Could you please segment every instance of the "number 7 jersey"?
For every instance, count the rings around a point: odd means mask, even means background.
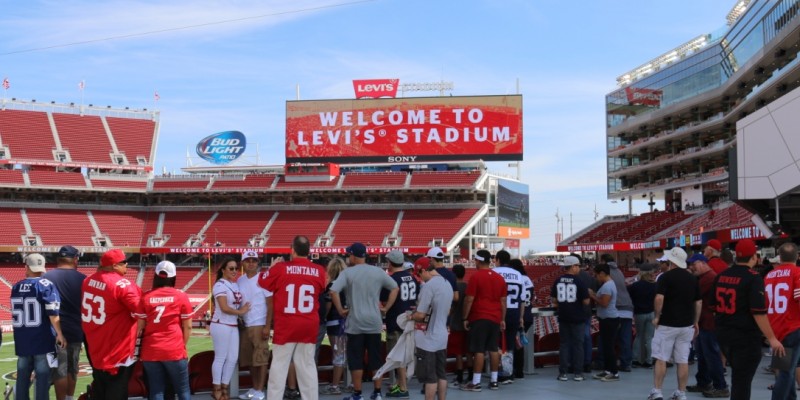
[[[136,322],[134,315],[139,304],[141,296],[141,289],[117,273],[108,271],[99,271],[85,279],[82,286],[81,316],[83,329],[88,345],[88,352],[95,369],[112,370],[117,367],[132,364],[134,360],[134,350],[136,339]]]
[[[259,276],[259,286],[273,293],[273,343],[280,345],[288,343],[316,343],[317,334],[319,330],[319,316],[320,296],[326,287],[326,273],[324,268],[304,258],[297,258],[290,261],[275,264]]]

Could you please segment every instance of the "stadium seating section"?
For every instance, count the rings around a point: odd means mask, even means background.
[[[24,160],[54,160],[53,150],[56,146],[47,113],[15,110],[2,110],[0,114],[0,143],[9,146],[10,158]]]

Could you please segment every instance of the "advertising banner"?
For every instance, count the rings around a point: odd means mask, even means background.
[[[383,162],[398,163],[480,159],[488,161],[523,160],[522,95],[503,96],[441,97],[385,99],[299,101],[286,101],[286,162]]]
[[[353,85],[356,99],[364,98],[395,97],[399,86],[399,79],[369,79],[365,80],[353,80]]]
[[[525,184],[502,179],[499,179],[497,189],[498,231],[498,236],[505,238],[530,238],[529,225],[529,187]]]
[[[664,249],[666,241],[662,240],[654,240],[656,241],[642,242],[623,242],[609,243],[587,244],[561,245],[557,246],[557,251],[562,252],[604,251],[632,251]]]
[[[203,159],[211,163],[219,165],[227,164],[234,161],[242,155],[246,148],[246,138],[243,133],[236,131],[224,131],[208,136],[200,141],[196,147],[197,154]]]
[[[660,105],[663,93],[661,90],[627,87],[625,91],[629,104],[634,105],[641,105],[658,107]]]

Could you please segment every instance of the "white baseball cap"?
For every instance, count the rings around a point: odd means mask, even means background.
[[[254,258],[258,259],[260,258],[257,252],[255,251],[250,250],[243,252],[241,258],[243,260],[250,258]]]
[[[176,268],[175,264],[169,261],[160,261],[155,268],[155,274],[160,275],[165,274],[167,278],[171,278],[176,276]]]

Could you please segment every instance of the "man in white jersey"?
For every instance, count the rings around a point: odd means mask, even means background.
[[[254,387],[238,397],[244,400],[250,399],[261,400],[265,398],[264,390],[269,354],[269,331],[266,327],[267,315],[266,298],[272,296],[272,293],[262,288],[258,284],[259,275],[261,271],[258,252],[252,251],[247,251],[242,254],[241,263],[245,273],[238,278],[237,283],[245,301],[250,303],[250,310],[242,316],[246,327],[241,333],[239,362],[241,367],[250,367],[250,372]]]
[[[496,262],[498,266],[494,268],[494,272],[502,276],[506,283],[507,287],[507,304],[505,318],[505,331],[501,333],[505,338],[505,342],[506,346],[505,351],[513,351],[516,341],[516,336],[519,330],[524,328],[524,323],[522,309],[524,307],[523,303],[526,299],[526,294],[533,285],[529,281],[525,281],[522,274],[509,266],[511,258],[509,253],[504,250],[499,250],[495,256]],[[508,384],[513,383],[514,375],[512,371],[503,371],[499,379],[500,383]]]

